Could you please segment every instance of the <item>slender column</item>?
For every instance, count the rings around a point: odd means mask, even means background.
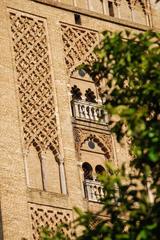
[[[146,0],[146,14],[148,25],[148,26],[153,27],[152,16],[152,12],[150,0]]]
[[[76,8],[77,4],[76,0],[73,0],[73,4]]]
[[[118,2],[116,6],[117,6],[117,10],[118,18],[120,19],[121,18],[120,9],[120,2]]]
[[[24,159],[25,171],[26,179],[26,183],[28,187],[31,187],[30,184],[29,174],[28,169],[28,165],[27,160],[28,152],[29,151],[25,152]]]
[[[130,7],[131,13],[131,19],[133,23],[134,21],[134,7],[132,6]]]
[[[106,6],[107,2],[104,0],[102,0],[102,2],[103,14],[107,15]]]
[[[78,161],[77,165],[78,165],[80,173],[81,185],[82,192],[84,199],[86,197],[85,193],[84,184],[84,173],[82,169],[82,162]]]
[[[147,9],[145,12],[146,25],[152,27],[151,15],[149,11]]]
[[[60,154],[57,154],[57,160],[59,164],[59,168],[60,178],[61,188],[61,192],[66,195],[67,193],[66,180],[64,166],[64,160]]]
[[[92,10],[91,7],[91,5],[90,0],[87,0],[88,6],[88,10]]]
[[[45,185],[46,181],[45,168],[45,164],[46,158],[45,153],[41,151],[40,153],[39,151],[39,155],[41,167],[41,172],[42,182],[43,190],[46,191],[46,186]]]
[[[118,161],[116,149],[115,140],[115,135],[113,134],[111,134],[111,136],[113,147],[113,159],[114,157],[113,161],[117,164],[115,165],[119,166],[119,162]]]

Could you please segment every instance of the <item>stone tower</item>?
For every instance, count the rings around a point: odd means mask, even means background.
[[[74,218],[73,206],[77,206],[83,209],[97,209],[99,205],[99,199],[103,192],[100,184],[96,179],[97,173],[103,172],[105,168],[105,161],[112,161],[117,165],[129,160],[126,142],[122,148],[108,130],[108,115],[101,107],[102,101],[94,84],[87,74],[81,70],[77,72],[76,68],[79,64],[93,61],[95,57],[93,51],[100,38],[99,33],[104,30],[117,31],[124,29],[137,32],[146,30],[150,28],[160,29],[159,3],[155,4],[153,0],[40,0],[0,0],[0,68],[0,94],[1,98],[0,105],[1,116],[0,133],[0,218],[0,239],[9,240],[20,240],[24,239],[39,240],[39,227],[47,225],[52,229],[62,221],[68,222]]]

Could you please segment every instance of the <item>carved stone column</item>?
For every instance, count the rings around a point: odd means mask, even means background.
[[[46,157],[44,152],[42,151],[38,153],[40,154],[39,155],[41,167],[41,172],[42,182],[43,190],[46,191],[47,190],[45,185],[46,181],[45,169],[45,165]]]
[[[118,19],[119,18],[121,18],[120,10],[121,0],[116,0],[114,1],[117,8]]]
[[[102,4],[103,12],[103,14],[107,15],[106,6],[106,1],[105,0],[101,0]]]
[[[131,15],[131,19],[133,23],[135,21],[134,14],[134,6],[132,4],[130,7]]]
[[[66,180],[64,166],[64,161],[63,157],[59,154],[58,153],[56,157],[59,165],[60,180],[61,188],[61,192],[66,195],[67,193]]]

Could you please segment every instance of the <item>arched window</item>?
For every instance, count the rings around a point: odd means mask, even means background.
[[[82,94],[80,90],[77,86],[78,85],[74,85],[71,90],[72,98],[72,100],[82,100]]]
[[[93,179],[92,172],[93,171],[92,167],[88,162],[84,162],[82,165],[82,167],[84,174],[84,179],[94,180]]]
[[[105,171],[104,167],[100,165],[98,165],[95,167],[95,171],[97,175],[102,175]]]
[[[86,101],[96,103],[96,97],[93,91],[89,88],[88,88],[85,93],[86,99]]]

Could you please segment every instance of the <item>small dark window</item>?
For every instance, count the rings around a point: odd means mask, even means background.
[[[71,90],[72,98],[72,100],[82,100],[82,94],[80,90],[77,86],[78,85],[74,85]]]
[[[93,91],[89,88],[88,88],[85,93],[85,95],[86,99],[84,99],[88,102],[96,103],[96,97]]]
[[[78,14],[74,14],[75,22],[76,24],[81,25],[81,16]]]
[[[113,2],[109,1],[108,0],[108,4],[109,14],[110,16],[114,17],[114,11]]]
[[[105,172],[105,170],[103,166],[99,165],[98,164],[95,168],[96,174],[101,175]]]
[[[89,140],[88,145],[90,149],[94,149],[95,147],[95,143],[91,140]]]
[[[80,69],[78,72],[81,77],[83,77],[87,74],[86,73],[84,69]]]
[[[86,179],[93,180],[92,171],[93,171],[92,167],[88,162],[84,162],[82,165],[82,167],[84,175],[84,181]]]

